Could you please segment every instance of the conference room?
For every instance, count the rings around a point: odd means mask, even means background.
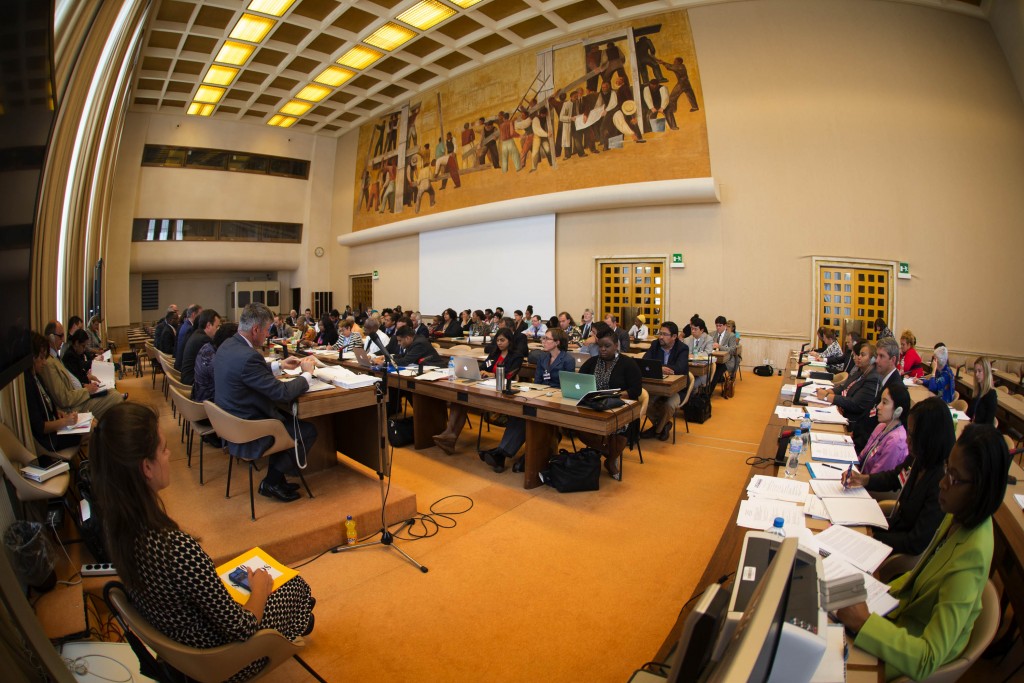
[[[100,316],[98,337],[115,345],[116,392],[156,410],[169,453],[169,486],[160,494],[169,515],[219,565],[256,546],[299,573],[316,599],[314,627],[299,656],[324,678],[470,680],[483,671],[496,680],[626,680],[679,635],[683,605],[706,587],[708,568],[728,565],[719,551],[765,438],[791,359],[823,326],[877,346],[879,317],[898,339],[909,329],[928,378],[935,345],[943,344],[959,399],[974,404],[974,360],[991,361],[999,432],[1014,438],[1024,334],[1012,297],[1020,272],[1024,123],[1020,1],[838,0],[504,2],[299,0],[136,0],[18,3],[32,46],[9,40],[4,48],[27,84],[42,67],[43,96],[4,96],[5,227],[3,328],[43,333],[49,322]],[[539,482],[547,456],[584,447],[579,435],[607,423],[607,437],[640,416],[627,402],[622,417],[561,424],[538,389],[503,397],[493,386],[467,388],[468,421],[451,456],[433,442],[459,392],[434,396],[414,377],[388,373],[386,390],[403,389],[398,416],[413,419],[415,443],[387,450],[387,472],[378,477],[380,426],[375,385],[304,393],[280,420],[316,425],[301,483],[291,503],[259,494],[270,461],[253,470],[195,431],[174,398],[174,358],[148,354],[145,341],[174,304],[181,319],[192,303],[217,312],[220,324],[241,323],[247,304],[261,304],[287,318],[309,312],[313,329],[349,305],[361,335],[366,314],[399,307],[429,323],[448,309],[573,318],[617,316],[620,330],[646,324],[647,341],[631,340],[630,354],[655,348],[665,322],[686,328],[696,314],[714,342],[719,315],[734,323],[740,347],[729,400],[717,382],[703,424],[675,410],[665,441],[650,433],[622,451],[621,481],[602,468],[597,491],[562,493]],[[86,576],[75,587],[59,584],[36,604],[62,616],[17,613],[42,640],[109,641],[84,632],[115,633],[101,590],[108,577]],[[93,557],[80,539],[77,485],[70,483],[62,521],[51,530],[45,501],[26,504],[15,493],[0,519],[39,521],[56,546],[56,577],[72,582]],[[33,360],[5,344],[1,422],[32,457],[39,455],[25,405]],[[476,455],[500,446],[509,415],[528,420],[523,471],[496,472]],[[362,541],[387,524],[394,543],[354,552],[323,552],[344,545],[349,514]],[[1022,661],[1019,639],[1004,662],[981,659],[972,666],[1001,681]],[[270,680],[304,680],[310,674],[293,660],[268,673]],[[283,372],[297,347],[267,346]],[[320,363],[363,373],[329,354]],[[391,548],[399,548],[430,571],[423,573]]]

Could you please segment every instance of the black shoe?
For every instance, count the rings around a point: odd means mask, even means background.
[[[314,628],[315,616],[312,614],[310,614],[308,622],[306,629],[302,634],[304,636],[310,635]]]
[[[495,449],[492,451],[488,451],[483,454],[483,456],[485,463],[492,467],[493,471],[497,473],[504,472],[505,468],[504,466],[506,458],[505,454],[499,449]]]
[[[521,473],[525,471],[525,455],[515,461],[512,467],[512,471],[515,473]]]
[[[641,432],[639,436],[645,439],[653,438],[659,435],[656,430],[655,426],[651,426],[651,427]]]
[[[129,396],[130,395],[126,392],[121,394],[124,401],[127,401]]]
[[[295,483],[286,481],[283,481],[280,485],[282,488],[288,491],[295,492],[299,491],[301,487],[300,484]]]
[[[259,486],[258,492],[263,496],[273,498],[283,502],[291,502],[298,499],[299,495],[293,491],[287,489],[283,484],[271,485],[264,479]]]
[[[658,439],[663,442],[669,439],[672,427],[672,422],[668,422],[658,435]]]

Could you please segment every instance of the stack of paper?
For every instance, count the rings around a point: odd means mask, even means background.
[[[780,405],[775,407],[775,415],[781,419],[794,420],[799,420],[803,417],[804,413],[803,409],[796,407],[782,406]]]
[[[821,443],[815,444],[812,440],[811,453],[811,460],[819,462],[839,463],[845,465],[855,465],[859,464],[859,459],[852,443],[847,445],[841,445],[826,443]],[[812,430],[812,438],[814,433]]]
[[[953,417],[957,420],[966,422],[970,422],[970,417],[964,411],[950,408],[950,410]]]
[[[76,424],[70,427],[66,427],[59,430],[57,434],[83,434],[91,432],[91,425],[93,418],[93,414],[90,412],[82,412],[78,414],[78,420]]]
[[[24,477],[33,481],[41,483],[70,469],[68,462],[61,460],[56,461],[47,467],[42,467],[37,459],[21,468],[21,473]]]
[[[800,481],[762,475],[755,475],[751,480],[746,490],[750,498],[760,497],[796,503],[803,503],[808,494],[808,483]]]
[[[355,373],[343,367],[324,367],[315,369],[315,376],[325,381],[341,387],[349,389],[369,386],[380,380],[379,376]]]
[[[859,526],[863,525],[872,526],[888,530],[888,522],[877,502],[870,497],[864,498],[838,497],[834,498],[822,498],[834,525]]]
[[[811,407],[808,411],[813,422],[828,424],[848,424],[848,420],[842,416],[836,406],[830,406],[826,408]]]
[[[862,487],[845,488],[839,480],[821,480],[815,479],[810,482],[810,486],[816,495],[823,499],[836,498],[871,499],[870,494]]]
[[[868,600],[865,585],[865,573],[845,562],[835,555],[830,555],[822,561],[823,574],[819,579],[819,584],[822,608],[829,612]]]
[[[826,558],[835,555],[862,571],[873,573],[892,551],[891,547],[869,536],[841,526],[834,525],[814,536],[818,545],[820,554]]]
[[[759,530],[764,530],[772,526],[776,517],[784,517],[784,529],[789,536],[797,536],[806,526],[803,512],[803,508],[793,503],[761,497],[757,497],[741,501],[739,514],[737,520],[737,525],[741,527]]]
[[[899,603],[888,591],[888,585],[875,579],[870,573],[864,572],[844,559],[841,555],[832,553],[822,562],[825,581],[855,575],[862,581],[868,609],[871,613],[883,616],[887,614],[897,607]]]
[[[804,511],[805,515],[818,519],[829,520],[827,509],[824,504],[821,498],[813,494],[808,494],[804,502]]]
[[[106,362],[97,359],[93,361],[91,368],[91,373],[99,380],[100,390],[115,390],[115,368],[113,362]]]

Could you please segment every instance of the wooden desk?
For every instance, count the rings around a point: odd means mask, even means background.
[[[478,411],[490,411],[523,418],[526,422],[525,467],[524,488],[532,488],[542,485],[538,474],[546,465],[555,431],[559,427],[603,435],[610,435],[639,417],[640,405],[637,400],[615,410],[600,412],[575,407],[574,402],[562,399],[559,390],[522,392],[510,397],[504,396],[491,385],[464,384],[447,380],[433,382],[423,381],[413,377],[391,374],[388,378],[390,388],[395,386],[412,394],[414,415],[414,447],[420,449],[434,446],[433,436],[442,432],[447,425],[447,403],[460,403]]]
[[[1024,434],[1024,401],[1014,397],[1014,395],[1003,391],[997,391],[997,406],[996,415],[1002,429],[1012,428]],[[956,381],[957,389],[964,400],[970,401],[973,396],[973,378],[969,377],[957,377]]]
[[[320,471],[337,465],[337,452],[347,456],[374,470],[378,468],[379,440],[375,387],[363,387],[356,389],[346,389],[336,388],[300,395],[297,401],[299,418],[311,423],[317,428],[317,439],[307,454],[308,472]]]

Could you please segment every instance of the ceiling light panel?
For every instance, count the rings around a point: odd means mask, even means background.
[[[314,78],[315,82],[332,87],[336,87],[341,85],[355,75],[354,72],[331,65]]]
[[[187,114],[191,115],[206,116],[212,115],[214,108],[214,104],[205,104],[198,102],[192,102],[187,110]]]
[[[339,64],[360,70],[369,66],[382,57],[382,53],[367,47],[359,45],[352,48],[336,61]]]
[[[217,65],[211,65],[208,70],[206,75],[203,79],[203,83],[209,84],[226,86],[231,84],[240,70],[236,68]]]
[[[448,0],[458,6],[464,9],[469,8],[480,2],[482,0]]]
[[[249,10],[278,17],[283,16],[296,0],[252,0],[248,7]]]
[[[387,22],[363,40],[368,44],[380,48],[387,51],[391,51],[409,41],[417,35],[414,31],[399,25],[392,22]]]
[[[286,128],[294,124],[297,120],[295,117],[287,116],[280,114],[276,114],[267,121],[268,125],[276,126]]]
[[[454,15],[456,11],[436,0],[423,0],[416,5],[397,16],[397,20],[421,30],[426,30],[444,21]]]
[[[276,21],[269,18],[251,14],[244,13],[238,21],[231,33],[229,37],[236,40],[242,40],[254,43],[260,43],[274,26]]]
[[[255,46],[228,40],[224,42],[214,61],[226,64],[230,64],[238,66],[244,65],[253,53]]]
[[[218,103],[225,93],[225,88],[202,85],[197,90],[195,96],[193,97],[194,101],[198,102],[215,104]]]
[[[322,100],[334,91],[330,88],[314,84],[307,85],[294,96],[296,99],[314,102],[318,102]]]
[[[311,103],[292,100],[280,108],[280,113],[292,116],[301,116],[307,112],[312,107]]]

